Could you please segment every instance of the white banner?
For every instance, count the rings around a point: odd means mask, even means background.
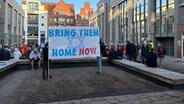
[[[80,58],[91,57],[95,57],[100,56],[100,52],[99,37],[99,28],[97,27],[49,27],[48,33],[49,35],[49,59],[59,59]]]

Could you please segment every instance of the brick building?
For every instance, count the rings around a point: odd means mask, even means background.
[[[89,26],[89,17],[92,13],[93,15],[93,10],[90,6],[90,3],[89,2],[85,2],[84,4],[84,8],[82,8],[81,7],[80,12],[81,13],[77,14],[76,23],[77,26]]]
[[[63,1],[65,0],[61,0],[57,3],[43,2],[42,1],[42,5],[44,5],[46,11],[48,11],[48,26],[74,26],[75,24],[75,14],[74,5],[72,4],[68,4]]]

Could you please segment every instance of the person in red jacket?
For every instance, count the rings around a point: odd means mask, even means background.
[[[26,42],[24,41],[23,40],[22,49],[22,56],[25,56],[28,50],[28,46]]]
[[[123,58],[123,56],[125,52],[125,45],[123,43],[119,45],[120,49],[121,58]]]

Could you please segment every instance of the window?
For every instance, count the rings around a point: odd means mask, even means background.
[[[44,16],[41,16],[42,19],[44,19]]]
[[[44,26],[43,22],[41,25],[42,26]]]
[[[57,18],[54,18],[54,22],[57,22]]]
[[[73,22],[73,19],[70,19],[71,22]]]
[[[28,2],[28,10],[29,12],[33,12],[38,11],[38,2]]]
[[[70,21],[68,18],[67,20],[68,24]]]

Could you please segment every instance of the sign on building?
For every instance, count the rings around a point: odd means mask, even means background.
[[[92,57],[96,57],[100,56],[99,36],[99,28],[97,27],[49,27],[48,33],[49,35],[49,59],[60,59],[79,58]]]

